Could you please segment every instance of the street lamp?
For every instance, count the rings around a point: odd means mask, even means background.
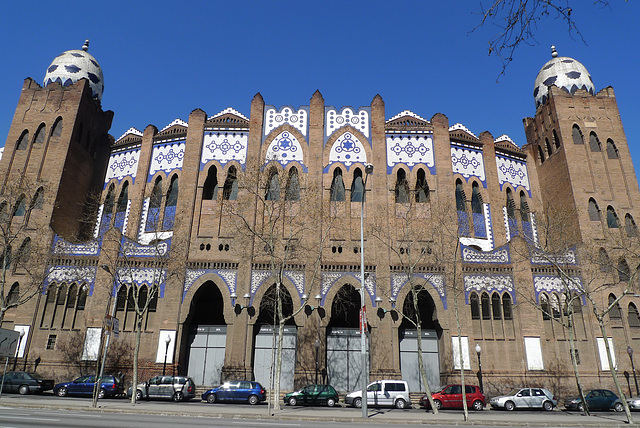
[[[633,349],[629,346],[628,345],[627,352],[630,358],[632,369],[635,384],[636,390],[637,395],[640,396],[640,390],[639,392],[638,382],[635,369],[633,357]]]
[[[165,338],[165,344],[166,344],[164,360],[163,369],[163,377],[165,374],[166,370],[166,366],[168,350],[171,340],[171,336],[169,335],[168,334]]]
[[[20,350],[22,340],[26,333],[24,329],[21,329],[17,348],[14,360],[13,370],[15,371],[16,369],[17,361]]]
[[[481,392],[483,392],[482,368],[481,363],[481,348],[479,344],[476,344],[475,349],[475,350],[477,354],[479,368],[477,377],[478,375],[479,384]]]
[[[319,365],[318,356],[318,352],[320,345],[320,343],[318,339],[316,339],[314,343],[315,351],[315,383],[318,384],[318,363]]]
[[[369,175],[373,173],[373,164],[365,164],[365,177],[363,185],[363,192],[361,200],[360,227],[360,243],[361,265],[361,273],[360,277],[361,283],[360,291],[361,297],[361,312],[360,321],[362,368],[362,417],[366,419],[368,415],[367,406],[367,400],[368,368],[366,350],[366,339],[365,335],[366,329],[366,322],[365,291],[365,287],[364,283],[365,279],[364,256],[364,240],[363,236],[364,210],[364,206],[366,191],[366,184]]]

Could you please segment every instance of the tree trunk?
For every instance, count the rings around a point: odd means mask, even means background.
[[[131,403],[135,405],[136,403],[136,397],[138,382],[138,362],[140,345],[141,337],[141,318],[136,314],[136,339],[134,348],[133,369],[133,385],[132,390]]]
[[[598,320],[603,337],[609,365],[610,372],[615,385],[618,395],[621,399],[627,419],[627,423],[631,424],[633,422],[629,407],[621,388],[620,384],[617,377],[617,371],[613,363],[611,352],[609,345],[603,318],[598,316]]]
[[[579,395],[581,399],[584,404],[584,410],[586,415],[590,417],[590,414],[585,396],[584,395],[584,391],[582,387],[576,359],[576,354],[573,316],[573,311],[574,310],[570,309],[569,314],[569,339],[571,356],[571,360],[572,364],[577,387]]]

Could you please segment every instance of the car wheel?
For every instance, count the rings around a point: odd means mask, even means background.
[[[57,392],[57,394],[59,397],[63,397],[67,396],[68,391],[66,387],[60,387]]]
[[[473,409],[477,411],[481,411],[484,409],[484,405],[481,400],[477,400],[472,403],[472,405]]]
[[[216,402],[217,400],[217,399],[216,395],[212,393],[207,396],[207,402],[212,404]]]
[[[248,403],[252,405],[255,405],[259,403],[259,398],[255,395],[250,395],[248,398]]]
[[[434,400],[434,404],[437,410],[441,410],[443,405],[442,406],[442,402],[439,400]]]
[[[136,393],[136,401],[141,401],[143,399],[143,395],[141,390],[137,390]]]
[[[98,399],[103,399],[105,397],[106,393],[104,389],[102,387],[98,392]]]
[[[176,392],[175,392],[173,396],[173,400],[174,402],[178,402],[183,401],[184,397],[184,395],[182,392],[178,391]]]
[[[28,385],[21,385],[18,391],[20,395],[25,395],[29,393],[29,389]]]
[[[620,412],[624,411],[624,407],[622,403],[616,403],[613,408],[615,412]]]
[[[505,409],[509,411],[513,411],[515,408],[515,404],[511,401],[507,401],[505,404]]]
[[[296,406],[297,404],[297,399],[294,397],[290,397],[288,401],[288,404],[291,406]]]
[[[543,404],[543,409],[547,411],[552,411],[554,406],[553,405],[550,401],[545,401]]]
[[[327,399],[327,403],[326,403],[328,407],[332,407],[335,406],[336,402],[336,399],[332,397]]]
[[[362,399],[360,398],[355,398],[353,402],[353,406],[357,408],[361,408],[362,406]]]
[[[404,409],[406,406],[406,404],[405,400],[400,398],[395,403],[395,407],[398,409]]]
[[[584,412],[584,404],[582,403],[580,403],[577,405],[577,409],[582,412],[583,410]]]

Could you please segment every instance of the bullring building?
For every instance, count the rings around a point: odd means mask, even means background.
[[[46,252],[37,255],[41,280],[29,300],[31,276],[16,263],[7,263],[4,301],[22,303],[6,311],[1,327],[23,331],[16,364],[50,374],[73,371],[72,357],[89,363],[97,358],[106,313],[118,318],[120,334],[109,346],[122,355],[107,369],[129,373],[137,320],[141,325],[140,378],[167,372],[192,376],[199,386],[214,385],[228,379],[251,379],[272,386],[275,336],[274,297],[280,298],[284,315],[291,315],[284,328],[281,384],[284,390],[323,380],[342,392],[356,389],[362,376],[406,379],[414,392],[425,390],[418,372],[418,334],[431,387],[457,380],[462,366],[474,384],[480,357],[486,389],[518,379],[572,386],[570,337],[574,337],[577,366],[587,386],[612,382],[603,343],[610,342],[617,369],[632,371],[626,349],[640,351],[640,321],[634,240],[639,239],[634,218],[640,218],[640,193],[613,88],[597,89],[586,68],[576,60],[553,53],[535,78],[533,116],[524,119],[527,142],[519,145],[506,135],[477,134],[437,112],[387,112],[379,94],[367,106],[329,105],[317,90],[306,105],[271,106],[258,92],[250,102],[249,117],[231,107],[211,115],[199,108],[163,127],[131,128],[117,139],[108,134],[114,112],[103,110],[101,99],[104,87],[102,70],[86,46],[62,53],[48,66],[43,83],[25,79],[0,163],[3,190],[27,181],[33,187],[4,218],[13,224],[31,223],[13,243],[14,260],[29,257],[29,242],[45,243]],[[367,310],[368,368],[360,357],[361,256],[364,260],[364,298]],[[605,338],[592,309],[602,310],[628,291],[604,317]],[[562,252],[550,257],[544,252],[550,242],[567,241]],[[70,357],[69,343],[79,343],[83,351]],[[274,204],[280,203],[282,216],[272,222]],[[412,308],[415,286],[419,318]],[[139,303],[148,309],[140,316],[134,307]],[[276,241],[266,233],[275,224]],[[264,171],[266,179],[250,181]],[[287,234],[296,224],[296,237]]]

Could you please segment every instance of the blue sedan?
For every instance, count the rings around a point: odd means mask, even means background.
[[[95,375],[86,375],[69,382],[58,383],[53,388],[53,393],[60,397],[64,397],[68,395],[81,396],[92,396],[95,383]],[[111,397],[123,394],[123,387],[119,379],[114,376],[108,375],[102,377],[101,387],[98,393],[98,398]]]
[[[224,402],[245,402],[254,405],[266,400],[266,390],[262,387],[260,383],[251,381],[229,381],[218,387],[209,390],[202,394],[202,399],[209,403]]]

